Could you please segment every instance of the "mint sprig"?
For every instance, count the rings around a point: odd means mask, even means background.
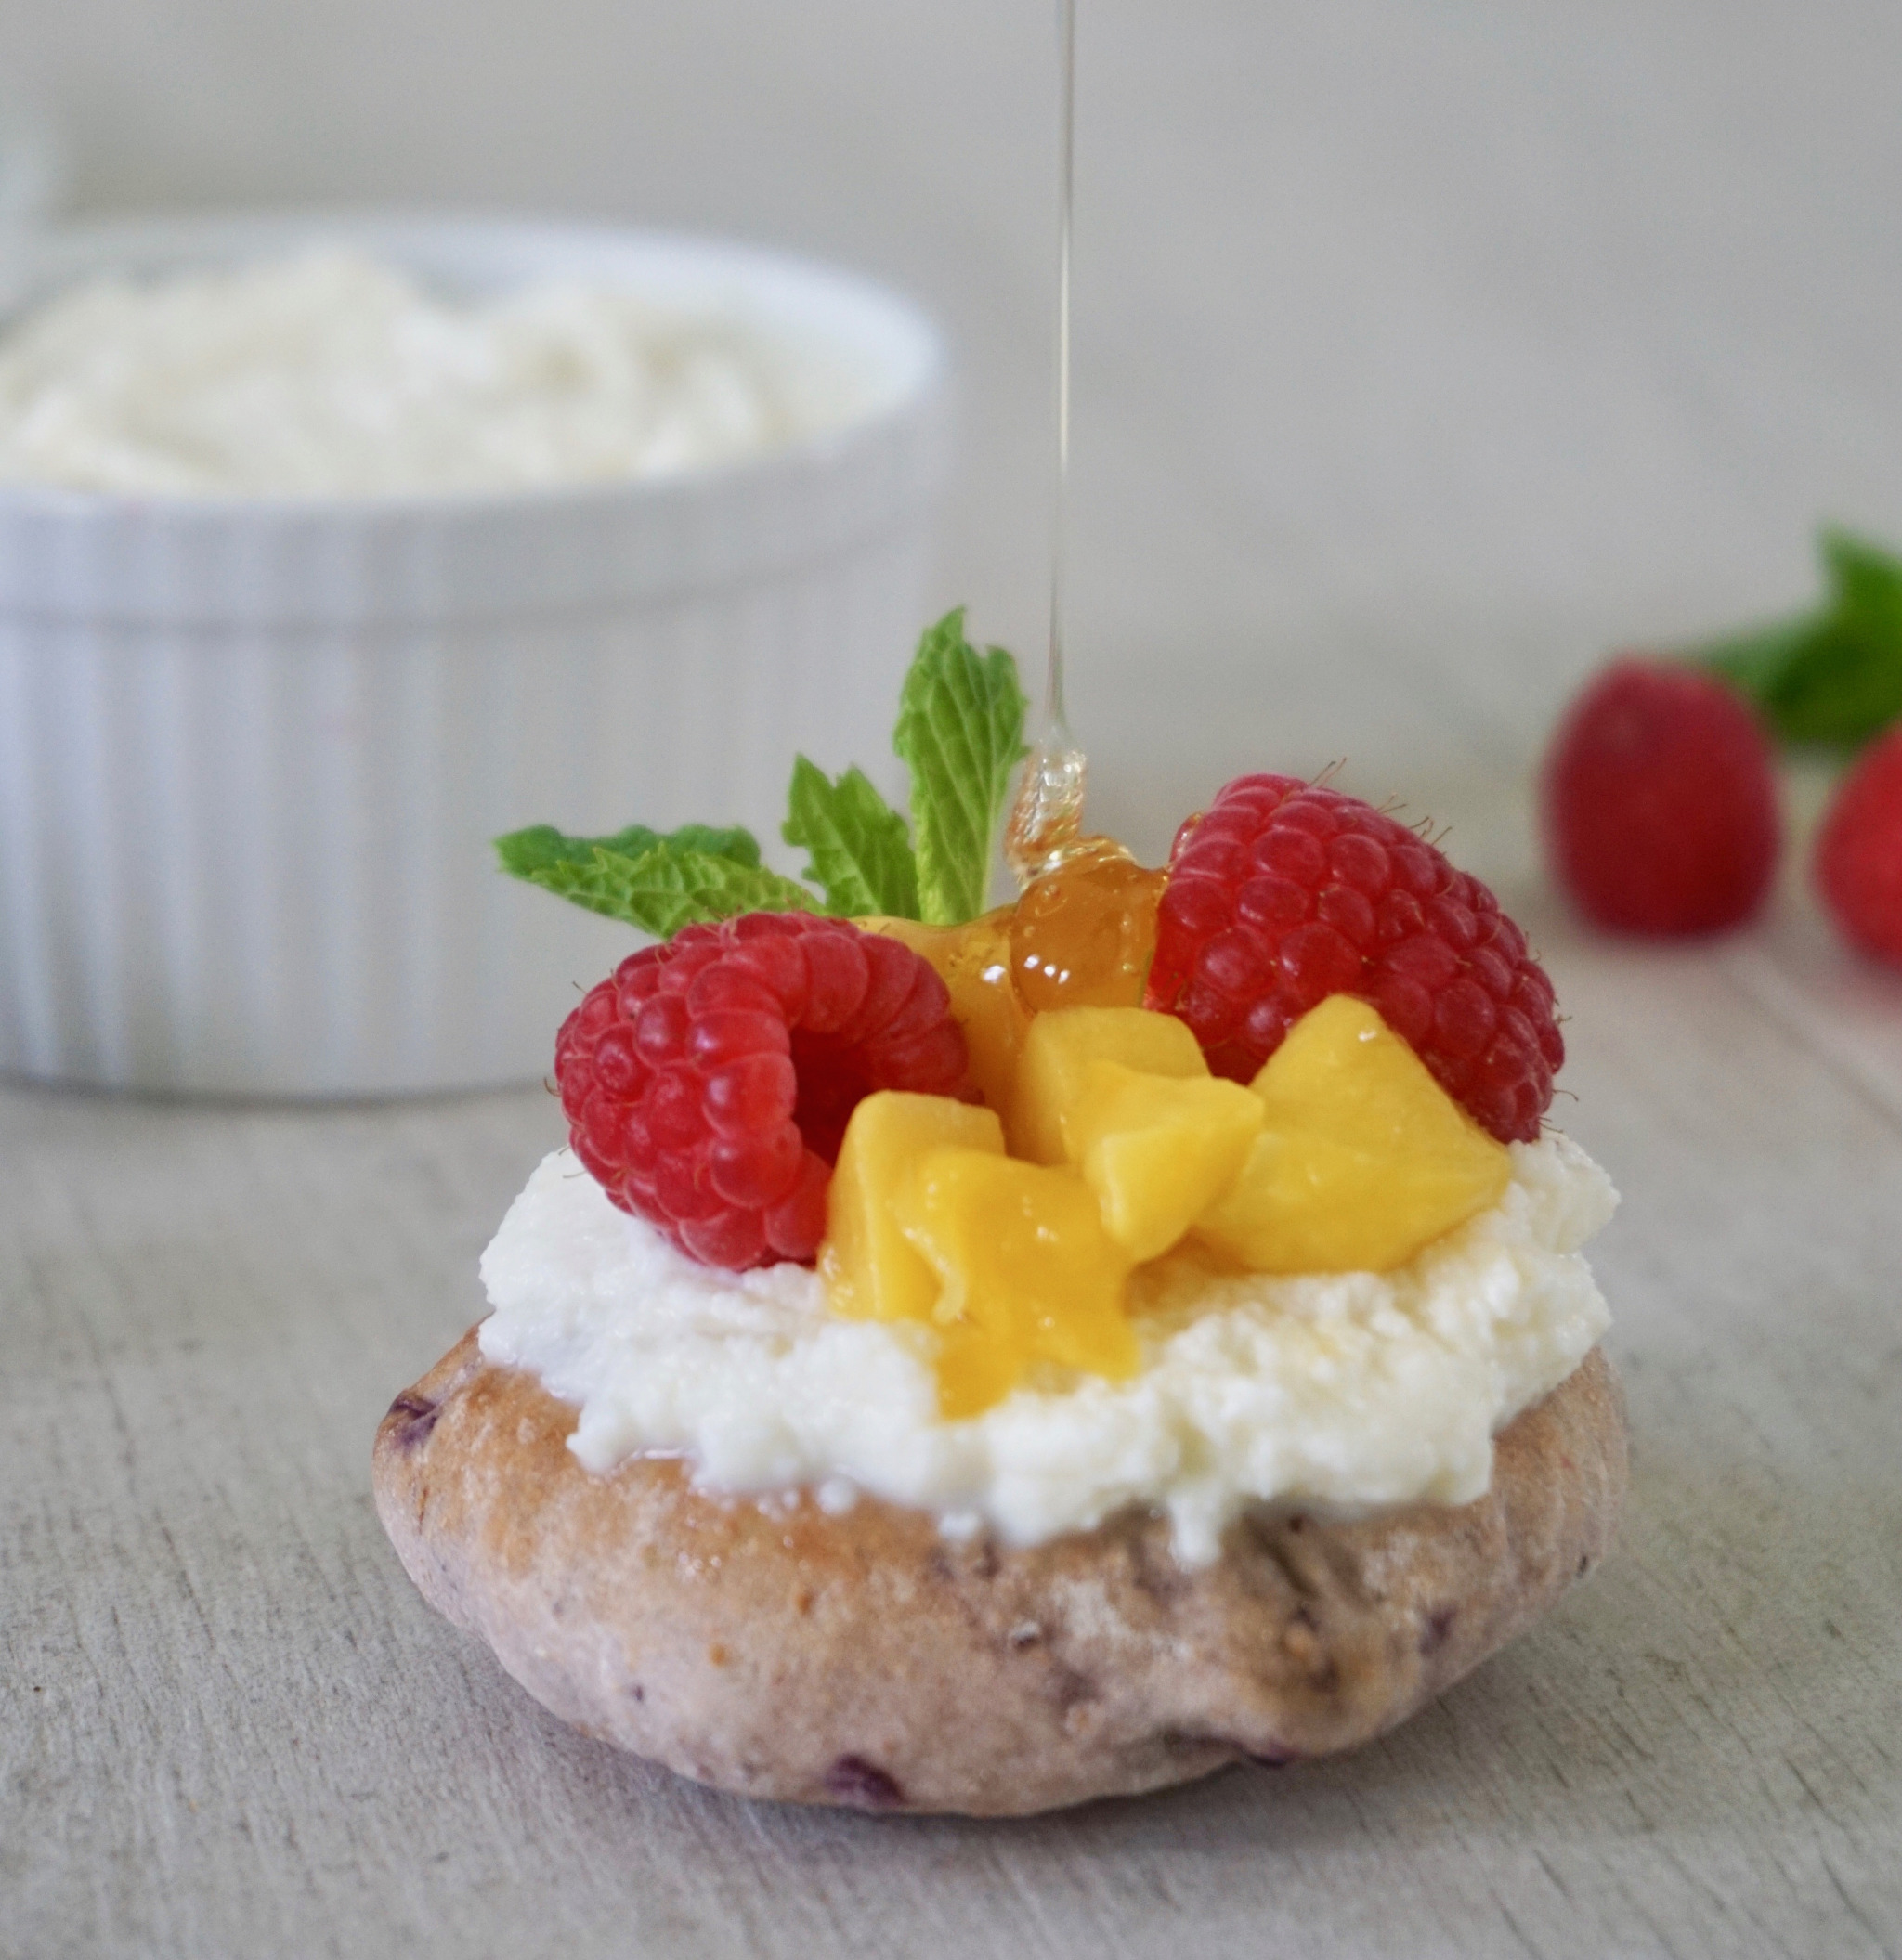
[[[663,838],[635,857],[596,844],[587,861],[571,854],[552,854],[531,870],[516,874],[580,905],[666,940],[690,923],[718,921],[754,910],[816,910],[816,902],[805,888],[758,865],[676,845]],[[527,834],[517,833],[498,842],[499,850]]]
[[[796,757],[783,836],[788,844],[805,848],[810,857],[804,876],[823,889],[828,912],[846,916],[882,915],[916,919],[919,915],[917,864],[905,821],[855,765],[835,781],[802,755]]]
[[[1902,717],[1902,559],[1845,531],[1830,527],[1817,539],[1828,591],[1823,604],[1808,613],[1720,639],[1695,651],[1693,659],[1731,682],[1752,700],[1785,742],[1855,746]]]
[[[613,835],[595,837],[570,837],[545,824],[513,832],[494,841],[502,868],[515,876],[540,883],[552,868],[562,863],[592,867],[598,852],[634,861],[661,846],[673,852],[692,852],[725,860],[740,866],[756,868],[762,863],[759,843],[746,828],[688,824],[666,835],[635,824]]]
[[[502,869],[578,903],[665,939],[693,921],[715,922],[754,910],[823,909],[845,917],[887,915],[942,924],[960,923],[984,910],[998,823],[1012,771],[1023,753],[1025,702],[1011,655],[995,646],[982,656],[964,641],[962,608],[926,630],[905,682],[893,747],[910,769],[913,842],[904,819],[855,766],[834,780],[802,755],[795,759],[783,837],[808,852],[806,874],[825,897],[762,866],[758,841],[744,828],[690,824],[665,834],[637,824],[605,837],[570,837],[545,824],[516,831],[495,840]]]
[[[962,607],[927,630],[904,685],[893,746],[910,772],[920,915],[927,924],[958,924],[984,910],[997,831],[1011,773],[1026,751],[1023,736],[1025,703],[1012,657],[998,647],[981,656],[964,639]]]

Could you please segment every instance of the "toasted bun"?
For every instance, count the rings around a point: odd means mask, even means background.
[[[897,1811],[1023,1813],[1188,1781],[1244,1757],[1278,1763],[1350,1747],[1399,1722],[1531,1624],[1608,1551],[1626,1483],[1622,1393],[1600,1351],[1498,1437],[1490,1492],[1464,1508],[1413,1506],[1356,1522],[1326,1522],[1296,1508],[1263,1509],[1235,1524],[1216,1564],[1186,1569],[1173,1560],[1166,1520],[1139,1511],[1029,1549],[944,1541],[931,1515],[870,1499],[831,1516],[804,1495],[771,1505],[696,1492],[679,1461],[634,1458],[605,1476],[587,1472],[566,1447],[576,1415],[528,1374],[486,1363],[472,1332],[390,1408],[374,1443],[375,1501],[399,1558],[429,1603],[490,1644],[506,1670],[562,1720],[701,1782],[748,1796]]]

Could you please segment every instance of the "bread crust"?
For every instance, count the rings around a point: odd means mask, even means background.
[[[389,1408],[374,1442],[375,1502],[402,1563],[430,1604],[490,1644],[507,1672],[564,1721],[700,1782],[749,1797],[882,1810],[1014,1815],[1182,1783],[1245,1757],[1277,1764],[1355,1746],[1404,1719],[1531,1623],[1609,1550],[1626,1486],[1622,1392],[1601,1350],[1498,1436],[1490,1491],[1466,1507],[1412,1505],[1356,1521],[1327,1521],[1295,1507],[1260,1508],[1236,1522],[1214,1564],[1184,1569],[1171,1556],[1167,1519],[1140,1510],[1030,1548],[944,1540],[930,1514],[868,1498],[832,1516],[805,1494],[767,1504],[697,1492],[680,1461],[636,1457],[604,1476],[587,1472],[566,1446],[577,1417],[527,1372],[489,1365],[472,1332]]]

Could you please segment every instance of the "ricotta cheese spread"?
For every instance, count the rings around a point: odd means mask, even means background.
[[[400,270],[341,248],[240,268],[179,274],[149,282],[102,278],[53,299],[0,337],[0,481],[146,494],[272,496],[497,492],[645,478],[752,455],[840,424],[858,409],[850,385],[812,350],[795,350],[734,322],[667,309],[627,292],[576,282],[540,282],[477,300],[429,293]]]
[[[807,1486],[828,1509],[848,1509],[861,1492],[934,1512],[950,1537],[988,1527],[1014,1545],[1090,1527],[1132,1502],[1166,1511],[1183,1564],[1212,1562],[1228,1522],[1247,1504],[1267,1499],[1346,1511],[1419,1500],[1465,1504],[1489,1486],[1493,1434],[1568,1376],[1609,1326],[1609,1315],[1580,1249],[1610,1217],[1618,1200],[1606,1173],[1561,1135],[1511,1147],[1513,1176],[1503,1201],[1387,1274],[1218,1276],[1182,1257],[1138,1269],[1129,1298],[1144,1364],[1129,1381],[1055,1372],[968,1421],[940,1418],[928,1328],[836,1317],[815,1272],[787,1263],[736,1276],[686,1259],[644,1221],[619,1211],[567,1149],[545,1158],[508,1213],[480,1268],[494,1311],[478,1336],[488,1360],[533,1371],[551,1394],[580,1410],[569,1447],[596,1473],[639,1452],[685,1456],[701,1488],[758,1497]]]

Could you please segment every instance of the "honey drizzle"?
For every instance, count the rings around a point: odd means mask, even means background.
[[[1054,487],[1049,629],[1045,691],[1036,736],[1007,821],[1003,854],[1021,889],[1055,867],[1085,842],[1082,823],[1087,763],[1070,734],[1065,713],[1063,674],[1067,586],[1067,531],[1071,396],[1071,247],[1074,180],[1075,0],[1059,0],[1060,117]]]

